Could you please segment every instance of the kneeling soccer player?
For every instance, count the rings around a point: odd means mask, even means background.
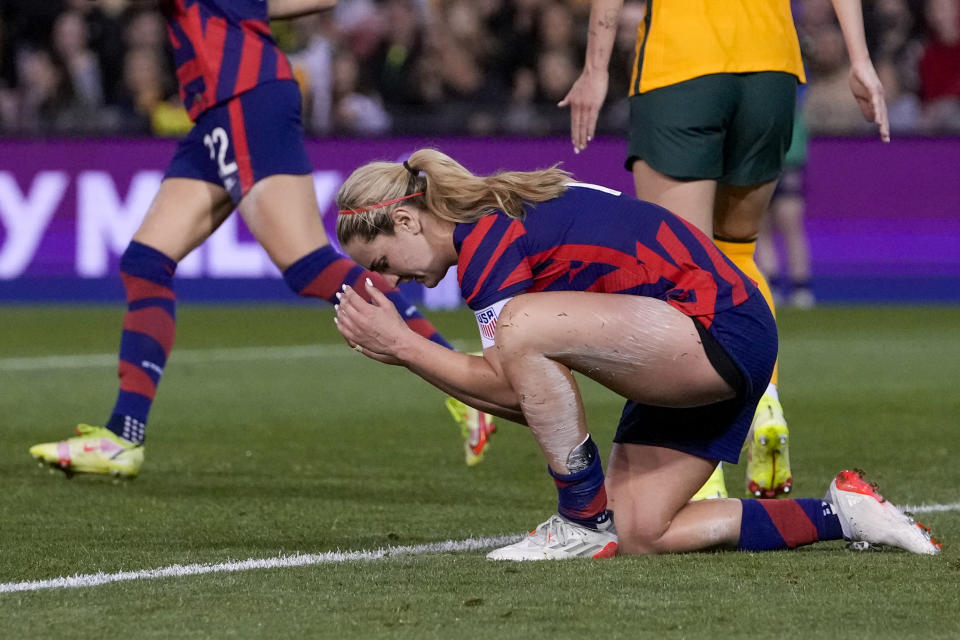
[[[754,285],[699,230],[662,208],[602,187],[571,182],[569,173],[556,169],[477,176],[436,150],[419,150],[405,163],[375,162],[356,170],[338,192],[340,243],[355,261],[393,281],[415,280],[432,287],[456,264],[463,297],[476,314],[485,348],[481,357],[446,350],[411,331],[385,297],[368,284],[369,303],[348,286],[341,293],[337,321],[343,337],[374,359],[404,366],[473,407],[527,424],[545,456],[558,491],[558,511],[522,541],[489,553],[490,560],[522,560],[690,551],[716,547],[762,550],[791,548],[819,541],[844,538],[897,546],[917,553],[936,554],[940,548],[927,532],[889,503],[858,472],[842,471],[831,481],[826,499],[689,501],[720,461],[736,462],[776,360],[778,336],[771,312]],[[605,478],[597,447],[588,434],[583,405],[572,371],[583,373],[626,399]]]

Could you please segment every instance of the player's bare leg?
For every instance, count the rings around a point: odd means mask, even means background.
[[[688,181],[678,180],[657,171],[642,160],[636,160],[632,168],[637,197],[642,200],[653,202],[667,209],[691,223],[709,237],[713,238],[714,209],[717,187],[716,180],[696,180]],[[722,464],[718,465],[692,498],[696,500],[724,498],[728,495],[726,487]]]
[[[714,211],[714,204],[717,191],[717,183],[713,180],[678,180],[657,171],[641,159],[634,162],[632,170],[637,198],[654,203],[668,210],[694,225],[709,237],[713,235]]]
[[[272,175],[256,182],[241,201],[238,209],[246,224],[279,269],[284,270],[297,260],[318,248],[329,244],[316,199],[312,175]]]
[[[142,223],[133,236],[133,240],[154,248],[178,262],[203,242],[227,219],[234,209],[227,191],[218,185],[199,180],[184,178],[169,178],[164,180]]]
[[[616,296],[579,292],[555,292],[520,295],[505,306],[498,324],[496,347],[504,372],[518,396],[527,423],[547,459],[559,491],[559,516],[553,516],[524,541],[490,553],[490,558],[518,560],[590,555],[600,558],[609,547],[610,536],[602,472],[594,444],[589,438],[581,398],[572,372],[577,370],[630,400],[669,407],[697,407],[732,398],[735,392],[710,364],[691,319],[661,300],[636,296]],[[701,461],[698,477],[671,490],[686,502],[709,475],[716,461]]]
[[[614,511],[620,540],[620,553],[643,554],[691,551],[719,547],[734,547],[738,541],[740,530],[741,501],[736,499],[721,499],[690,502],[690,497],[714,470],[715,462],[670,449],[643,445],[614,443],[607,469],[607,491],[610,507]]]
[[[175,297],[170,281],[177,263],[211,234],[226,218],[233,208],[227,192],[218,186],[198,180],[175,178],[164,181],[121,261],[121,269],[130,307],[124,320],[119,366],[120,386],[117,403],[105,426],[79,424],[76,436],[62,441],[38,444],[30,448],[30,454],[41,463],[71,473],[99,474],[128,478],[137,477],[144,459],[144,441],[147,415],[173,342]]]
[[[769,285],[755,261],[756,240],[776,186],[776,180],[751,186],[720,185],[717,192],[714,223],[715,237],[718,247],[748,276],[755,281],[771,310],[775,313],[774,297]],[[770,498],[788,494],[792,488],[793,481],[789,455],[789,432],[779,397],[779,369],[775,366],[770,384],[759,404],[747,441],[747,468],[745,482],[747,495]]]

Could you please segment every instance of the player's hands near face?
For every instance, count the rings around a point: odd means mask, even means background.
[[[373,359],[389,364],[404,364],[396,355],[396,351],[405,337],[412,333],[389,299],[367,279],[365,286],[372,302],[366,302],[357,292],[346,284],[338,295],[339,304],[335,306],[337,313],[335,322],[341,334],[354,349],[361,350],[363,354]]]
[[[571,110],[571,137],[575,153],[583,151],[594,135],[599,114],[607,93],[609,78],[607,70],[595,71],[585,68],[566,96],[558,103],[558,107],[564,107],[569,106]]]
[[[851,90],[857,101],[863,115],[866,120],[874,123],[878,126],[881,139],[885,142],[890,142],[889,122],[883,87],[872,64],[868,60],[851,66],[849,81]]]

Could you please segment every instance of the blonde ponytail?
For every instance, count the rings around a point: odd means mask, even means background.
[[[340,243],[344,245],[357,235],[368,241],[381,234],[393,235],[393,223],[390,213],[403,202],[425,210],[441,219],[458,223],[475,221],[488,214],[501,211],[513,218],[523,218],[525,204],[533,204],[555,198],[565,191],[572,174],[554,166],[547,169],[526,172],[506,171],[486,176],[476,176],[448,155],[433,149],[422,149],[413,153],[406,163],[373,162],[354,171],[338,192],[337,202],[340,213],[337,223],[337,233]]]

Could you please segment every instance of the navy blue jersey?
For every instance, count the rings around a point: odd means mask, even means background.
[[[583,291],[637,295],[661,299],[709,328],[716,313],[740,304],[758,291],[754,283],[738,270],[701,231],[663,208],[602,187],[574,183],[556,199],[527,206],[524,220],[513,219],[498,211],[471,224],[458,224],[453,235],[458,257],[458,277],[463,298],[476,313],[483,338],[492,340],[497,315],[504,301],[522,293],[548,291]]]
[[[269,30],[268,6],[266,0],[170,0],[164,4],[168,27],[168,33],[173,47],[181,96],[191,118],[195,120],[203,111],[268,81],[293,79],[293,75],[289,62],[277,46]]]

